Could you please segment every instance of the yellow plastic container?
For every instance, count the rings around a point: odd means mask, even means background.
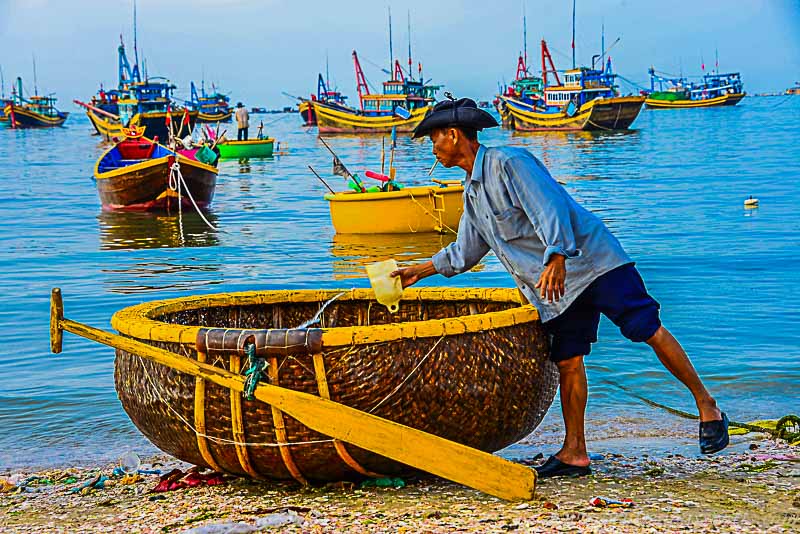
[[[366,266],[366,270],[377,301],[387,307],[390,313],[396,313],[399,309],[399,302],[402,297],[403,290],[400,277],[392,277],[390,274],[398,269],[398,265],[394,259],[391,259],[371,264]]]

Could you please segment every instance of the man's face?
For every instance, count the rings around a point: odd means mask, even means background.
[[[455,166],[459,155],[458,144],[460,136],[458,131],[453,128],[441,128],[431,132],[430,137],[433,146],[432,149],[433,154],[443,166],[449,168]]]

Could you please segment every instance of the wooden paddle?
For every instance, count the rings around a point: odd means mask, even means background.
[[[315,431],[365,449],[413,467],[507,500],[533,499],[537,475],[534,470],[498,457],[422,431],[387,420],[314,395],[259,382],[254,394],[256,398],[279,409]],[[232,390],[242,392],[244,388],[244,377],[213,366],[134,340],[117,335],[64,318],[60,288],[54,288],[51,295],[50,331],[52,352],[61,353],[63,329],[77,335],[142,357],[184,373],[200,377]]]

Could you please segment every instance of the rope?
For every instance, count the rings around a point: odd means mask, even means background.
[[[395,387],[390,393],[370,409],[368,413],[372,413],[396,393],[398,392],[403,385],[405,385],[419,368],[428,358],[433,352],[446,335],[442,335],[424,357],[419,362],[405,378],[402,382]]]
[[[200,431],[184,418],[183,415],[173,408],[166,399],[162,397],[147,368],[147,364],[143,363],[142,367],[156,397],[183,423],[197,435],[212,441],[223,444],[236,445],[254,447],[279,447],[333,443],[333,439],[318,440],[294,442],[280,443],[270,443],[264,442],[260,443],[248,442],[242,442],[209,435]]]
[[[409,196],[412,201],[416,204],[428,215],[433,218],[436,223],[441,223],[441,226],[454,234],[457,234],[457,231],[445,224],[441,218],[434,215],[427,210],[424,205],[417,201],[413,194],[414,193],[409,192]]]
[[[181,215],[181,208],[182,202],[181,193],[181,189],[185,188],[187,195],[198,214],[208,227],[216,232],[221,230],[208,221],[195,201],[184,179],[180,170],[180,165],[176,159],[175,161],[170,169],[169,184],[169,188],[178,193],[178,203],[179,215]]]
[[[783,439],[790,443],[795,443],[800,441],[800,418],[796,415],[791,414],[783,417],[777,421],[775,430],[750,423],[744,423],[733,421],[729,421],[729,426],[748,430],[754,432],[760,432],[769,434],[778,439]],[[699,420],[699,416],[656,402],[641,395],[620,384],[609,380],[602,381],[607,384],[618,388],[633,397],[649,405],[663,410],[680,417],[693,420]]]
[[[243,394],[247,400],[255,400],[254,393],[258,383],[267,370],[268,365],[265,359],[256,357],[256,346],[252,343],[248,343],[245,347],[245,352],[248,358],[249,369],[243,374],[247,377],[245,381]]]

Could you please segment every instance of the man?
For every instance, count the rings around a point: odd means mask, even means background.
[[[237,136],[237,141],[248,140],[249,118],[249,114],[247,110],[241,102],[237,102],[235,116],[238,125]]]
[[[456,241],[433,256],[432,261],[395,271],[405,288],[434,273],[450,277],[469,270],[492,249],[524,295],[537,308],[551,340],[551,357],[560,372],[560,393],[566,433],[562,448],[536,469],[541,477],[586,475],[591,472],[584,438],[584,418],[587,396],[587,383],[583,360],[596,340],[601,312],[611,319],[629,340],[648,343],[664,366],[691,391],[700,413],[700,449],[705,455],[724,449],[728,443],[728,418],[718,409],[677,340],[660,323],[658,303],[648,294],[634,263],[601,220],[579,205],[554,179],[540,161],[524,149],[509,147],[486,148],[477,141],[477,131],[498,125],[494,118],[468,99],[439,103],[414,131],[414,138],[430,135],[435,157],[446,167],[461,166],[467,173],[464,195],[464,209]]]

